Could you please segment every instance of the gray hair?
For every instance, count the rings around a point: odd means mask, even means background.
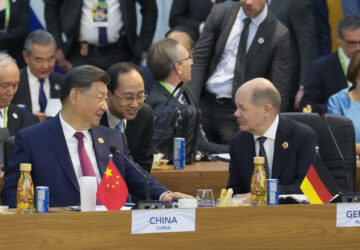
[[[4,53],[0,53],[0,67],[3,67],[7,66],[11,63],[12,63],[16,64],[16,60],[14,59],[9,55]]]
[[[171,73],[175,64],[181,61],[181,54],[178,49],[178,46],[181,44],[177,41],[169,38],[165,38],[153,44],[150,48],[148,52],[147,59],[147,65],[153,76],[155,80],[160,81],[166,79]]]
[[[346,30],[356,31],[356,30],[360,29],[360,16],[354,14],[351,14],[347,15],[341,19],[338,25],[338,31],[337,29],[338,34],[342,39],[343,37],[343,31]]]
[[[280,95],[278,91],[275,87],[258,87],[253,90],[251,94],[250,101],[253,105],[260,105],[271,104],[276,113],[279,113],[280,109],[281,99]]]
[[[56,47],[56,43],[52,35],[48,32],[44,30],[35,30],[27,36],[24,45],[24,49],[28,56],[29,54],[30,56],[34,44],[45,46],[52,44]]]

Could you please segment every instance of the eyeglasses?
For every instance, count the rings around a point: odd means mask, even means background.
[[[360,45],[360,41],[348,41],[343,38],[341,38],[346,44],[347,46],[352,47],[357,47],[355,46]]]
[[[135,100],[139,103],[143,103],[147,97],[149,95],[145,94],[136,96],[132,96],[128,97],[119,96],[114,93],[113,95],[122,101],[129,103],[134,101]]]
[[[193,60],[193,57],[191,53],[189,56],[189,57],[182,59],[178,62],[181,62],[187,60]]]

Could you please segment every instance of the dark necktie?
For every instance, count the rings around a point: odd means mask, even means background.
[[[264,147],[264,142],[265,142],[267,138],[263,136],[261,136],[256,139],[258,140],[260,145],[259,154],[260,157],[264,157],[264,168],[266,175],[267,178],[269,178],[269,171],[268,162],[266,154]]]
[[[105,27],[99,27],[99,34],[98,36],[99,44],[102,46],[106,45],[108,43],[107,36],[107,28]],[[99,2],[106,2],[106,0],[99,0]]]
[[[241,35],[238,48],[236,64],[235,65],[234,77],[233,82],[233,93],[235,93],[237,89],[244,81],[244,75],[246,63],[246,53],[247,43],[249,32],[249,26],[251,22],[251,18],[247,18],[243,20],[244,26]]]
[[[45,112],[45,109],[47,104],[47,100],[44,89],[44,79],[39,79],[40,84],[39,91],[39,98],[40,112],[43,113]]]

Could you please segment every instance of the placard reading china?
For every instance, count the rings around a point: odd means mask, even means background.
[[[131,233],[134,234],[157,233],[182,232],[195,231],[195,209],[164,209],[160,210],[132,210],[132,222]]]
[[[339,227],[360,227],[360,205],[355,203],[349,203],[345,204],[337,204],[337,211],[336,226]]]

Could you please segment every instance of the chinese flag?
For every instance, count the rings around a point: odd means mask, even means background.
[[[112,158],[110,158],[107,168],[101,181],[97,191],[97,199],[101,201],[105,205],[108,210],[120,210],[126,202],[128,195],[128,189],[126,184],[124,180],[114,164]]]

